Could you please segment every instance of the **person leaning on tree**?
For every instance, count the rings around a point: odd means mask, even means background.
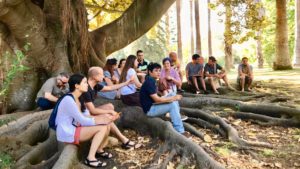
[[[39,107],[43,110],[46,110],[54,108],[55,105],[59,98],[65,94],[69,91],[69,84],[68,86],[69,75],[66,73],[63,72],[58,75],[58,76],[48,79],[42,86],[37,95],[36,101],[38,106]]]
[[[253,79],[253,69],[251,65],[249,65],[247,57],[243,57],[241,63],[238,67],[238,82],[241,88],[241,91],[244,92],[245,88],[246,83],[247,85],[247,90],[250,91],[251,91],[251,86]]]

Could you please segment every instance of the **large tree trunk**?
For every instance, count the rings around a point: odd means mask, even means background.
[[[209,7],[210,1],[211,0],[207,0],[208,16],[208,55],[211,56],[213,55],[212,50],[212,44],[211,29],[211,11]]]
[[[201,39],[200,24],[200,18],[199,5],[199,1],[197,0],[195,0],[195,22],[196,28],[195,26],[196,30],[196,53],[200,55],[202,55],[201,44]]]
[[[289,53],[288,38],[288,34],[287,17],[286,4],[286,0],[276,0],[276,8],[277,12],[276,23],[276,49],[275,47],[276,55],[276,60],[273,64],[273,69],[276,70],[281,70],[292,69],[291,61]]]
[[[11,86],[8,97],[9,108],[8,111],[13,111],[17,109],[27,110],[32,108],[36,94],[43,82],[48,78],[62,71],[73,72],[86,72],[89,67],[94,65],[103,66],[106,58],[111,53],[124,47],[144,34],[155,24],[173,3],[176,0],[154,0],[150,1],[146,0],[135,0],[122,16],[113,22],[95,30],[92,32],[88,32],[88,27],[86,11],[83,0],[71,2],[68,0],[47,0],[43,1],[43,9],[28,0],[11,1],[1,2],[0,10],[0,23],[7,27],[10,36],[14,38],[18,47],[21,48],[27,43],[31,43],[31,47],[27,55],[25,66],[31,67],[30,70],[19,74],[14,80]],[[15,49],[15,44],[4,39],[4,43],[8,44],[8,48]]]
[[[295,0],[295,35],[296,33],[295,40],[295,65],[296,67],[300,67],[300,2],[297,0]]]
[[[195,51],[194,40],[194,24],[193,9],[193,0],[190,0],[190,20],[191,34],[191,55],[193,55]]]
[[[225,55],[225,68],[228,72],[233,66],[232,51],[232,45],[231,27],[231,23],[232,11],[230,7],[231,6],[226,6],[225,27],[224,37],[225,45],[224,49]]]
[[[170,40],[170,19],[169,12],[166,12],[166,17],[165,15],[166,19],[166,22],[165,20],[166,24],[166,32],[165,30],[166,34],[166,46],[168,51],[170,51],[171,47],[170,42],[171,38]]]
[[[263,68],[264,60],[262,50],[261,34],[261,31],[260,31],[257,33],[259,38],[256,40],[257,44],[257,48],[256,48],[257,50],[256,51],[258,63],[258,68],[261,68],[259,69]]]
[[[180,61],[182,61],[182,43],[181,28],[181,0],[176,0],[176,8],[177,24],[177,49],[178,47],[177,52],[177,54]]]

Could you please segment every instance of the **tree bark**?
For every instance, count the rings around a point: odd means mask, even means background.
[[[300,2],[297,0],[295,0],[295,16],[296,14],[295,19],[295,35],[296,33],[295,40],[295,65],[293,66],[298,67],[300,67]]]
[[[207,0],[208,17],[208,55],[211,56],[213,55],[212,48],[212,44],[211,29],[211,11],[209,7],[210,1],[211,0]]]
[[[257,44],[257,49],[256,47],[257,51],[256,49],[258,64],[258,68],[261,68],[259,69],[263,68],[264,61],[262,49],[261,35],[261,31],[257,31],[259,32],[257,33],[259,38],[256,40]]]
[[[180,61],[182,62],[182,43],[181,28],[181,0],[176,0],[176,8],[177,24],[177,49],[178,47],[177,52],[177,54]]]
[[[275,41],[276,47],[275,49],[276,53],[276,60],[273,64],[273,69],[276,70],[281,70],[292,69],[291,61],[289,53],[288,38],[288,34],[287,17],[286,4],[286,0],[276,0],[276,15],[277,13],[276,22],[276,43]]]
[[[170,51],[171,50],[170,39],[170,20],[169,11],[167,11],[166,14],[166,42],[167,50]]]
[[[199,1],[197,0],[195,0],[195,22],[196,28],[195,26],[196,30],[196,53],[200,55],[202,55],[201,44],[201,39],[200,24],[200,18],[199,5]]]
[[[226,9],[225,28],[224,37],[225,45],[224,49],[225,55],[225,68],[228,72],[233,66],[232,60],[233,62],[232,55],[232,47],[231,24],[232,11],[229,5],[225,7]]]
[[[190,1],[190,20],[191,26],[190,24],[191,30],[191,54],[192,56],[195,52],[194,39],[194,23],[193,8],[194,10],[193,6],[193,2],[195,1],[191,0]]]

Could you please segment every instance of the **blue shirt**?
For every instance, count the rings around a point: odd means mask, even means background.
[[[140,99],[141,103],[144,113],[148,114],[147,113],[150,109],[154,101],[151,97],[150,95],[156,94],[157,92],[156,80],[150,76],[148,75],[147,75],[143,84],[140,91]]]

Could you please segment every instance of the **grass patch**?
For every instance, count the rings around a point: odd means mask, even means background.
[[[230,148],[231,149],[236,147],[236,145],[230,142],[225,142],[224,145],[223,145],[220,147],[216,147],[215,150],[217,153],[221,155],[226,157],[227,155],[227,157],[230,156],[231,152]]]
[[[263,151],[261,153],[263,156],[268,157],[274,156],[274,151],[270,149],[263,149]]]
[[[14,118],[7,118],[5,119],[0,119],[0,127],[7,124],[12,121],[16,119]]]
[[[0,152],[0,169],[7,169],[11,167],[13,161],[11,156],[7,154]]]

